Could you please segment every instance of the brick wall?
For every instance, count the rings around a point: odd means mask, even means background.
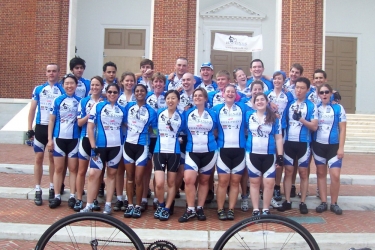
[[[154,13],[154,21],[153,60],[155,63],[155,69],[161,72],[168,73],[173,72],[176,60],[179,56],[186,57],[189,61],[189,71],[193,73],[195,54],[195,39],[196,17],[196,0],[155,0]]]
[[[0,98],[30,98],[33,88],[37,85],[46,81],[45,72],[45,68],[48,63],[53,62],[58,63],[63,70],[61,74],[65,73],[67,48],[68,20],[69,4],[69,0],[24,0],[21,5],[20,2],[11,0],[2,0],[0,11],[0,51],[1,55],[0,66],[0,74],[1,78],[0,91]]]
[[[289,72],[290,66],[294,63],[299,63],[304,67],[304,71],[303,75],[312,80],[312,75],[315,69],[322,67],[323,26],[323,0],[282,0],[282,29],[281,34],[282,38],[281,49],[281,68],[287,72]]]

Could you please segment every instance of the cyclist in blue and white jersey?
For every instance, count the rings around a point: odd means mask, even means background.
[[[265,92],[266,95],[269,101],[269,104],[272,110],[276,115],[280,122],[282,117],[285,109],[290,103],[295,100],[290,92],[286,92],[283,88],[283,84],[286,77],[285,72],[281,71],[276,71],[273,75],[273,81],[274,89],[270,91]],[[276,202],[282,200],[280,189],[281,180],[283,171],[283,166],[279,166],[276,170],[276,174],[274,192],[274,200],[271,200],[271,203],[274,208],[280,205]]]
[[[90,112],[94,105],[99,102],[104,84],[102,77],[98,76],[94,76],[91,80],[90,85],[90,95],[82,99],[81,100],[78,107],[78,126],[82,128],[81,130],[80,137],[78,155],[78,170],[76,182],[77,196],[76,202],[74,207],[74,211],[79,212],[83,207],[82,195],[84,190],[85,178],[87,171],[91,153],[91,147],[88,136],[87,129],[87,124],[90,114]],[[94,210],[100,209],[100,207],[97,207],[98,203],[94,201],[95,205]]]
[[[282,122],[282,127],[285,127],[284,160],[285,171],[284,184],[284,192],[286,199],[278,209],[280,211],[291,210],[290,193],[292,186],[292,178],[294,167],[294,161],[298,161],[298,169],[301,180],[301,202],[299,206],[300,212],[304,214],[308,213],[307,207],[305,203],[306,196],[308,185],[308,166],[310,151],[311,132],[316,131],[318,124],[316,105],[310,101],[305,99],[310,87],[310,82],[307,78],[301,77],[296,80],[295,92],[297,99],[289,104],[283,113]]]
[[[253,217],[261,214],[266,215],[270,214],[269,209],[268,209],[271,203],[276,173],[275,161],[278,167],[283,165],[283,144],[281,132],[281,124],[275,114],[268,105],[268,97],[263,93],[258,93],[253,96],[254,100],[255,111],[248,111],[246,115],[246,126],[248,130],[248,136],[246,146],[246,159],[249,178],[250,176],[250,191],[253,208]],[[259,193],[262,182],[263,186],[263,209],[262,214],[259,210]]]
[[[124,72],[121,77],[119,82],[121,86],[121,94],[117,100],[117,104],[124,108],[127,104],[127,103],[136,101],[134,93],[134,88],[136,84],[136,79],[135,75],[131,72]],[[127,207],[128,203],[128,199],[126,194],[124,198],[123,194],[124,184],[125,166],[123,161],[120,161],[119,165],[117,169],[116,182],[116,192],[117,200],[113,207],[113,211],[119,211],[123,210],[124,212]],[[123,129],[124,135],[125,133],[126,127],[124,124]]]
[[[175,72],[172,73],[166,76],[167,80],[165,88],[166,91],[171,90],[177,90],[178,92],[182,91],[183,87],[182,86],[182,77],[188,70],[188,62],[187,58],[183,57],[179,57],[176,61],[175,68]],[[194,76],[196,82],[195,84],[195,88],[199,86],[201,84],[201,80],[198,76]]]
[[[180,144],[178,137],[180,132],[185,129],[186,122],[183,115],[179,112],[177,108],[180,98],[177,90],[169,90],[165,95],[167,106],[167,108],[159,109],[157,116],[157,140],[154,152],[153,159],[155,182],[155,193],[159,203],[157,210],[154,214],[154,218],[164,221],[169,219],[170,215],[173,214],[174,202],[176,191],[176,179],[177,173],[180,163]],[[167,172],[167,184],[168,188],[166,201],[164,201],[165,169]]]
[[[311,101],[315,103],[318,107],[321,103],[321,100],[319,96],[318,90],[321,85],[327,82],[327,75],[325,71],[320,69],[318,69],[314,71],[313,78],[313,82],[314,88],[308,93],[306,98]],[[331,100],[332,104],[339,103],[340,103],[341,99],[340,95],[337,91],[333,90],[333,94],[331,96]]]
[[[88,135],[91,147],[91,152],[88,189],[87,196],[87,206],[79,212],[92,212],[94,204],[93,202],[98,193],[103,168],[107,167],[106,174],[106,191],[107,189],[106,201],[103,213],[108,215],[112,213],[111,202],[115,187],[115,184],[117,168],[122,157],[122,153],[123,135],[122,126],[125,122],[125,110],[116,103],[119,96],[120,88],[115,82],[108,85],[106,90],[107,96],[106,100],[98,103],[91,109],[87,125]]]
[[[47,146],[49,150],[53,150],[55,169],[53,178],[55,187],[61,187],[64,179],[64,170],[67,165],[69,169],[69,180],[72,184],[70,188],[70,197],[68,201],[68,207],[73,208],[76,202],[75,197],[76,181],[78,165],[79,128],[77,123],[78,109],[80,98],[75,95],[75,93],[78,83],[77,78],[71,74],[63,76],[62,82],[65,92],[66,93],[54,99],[49,119],[48,130],[48,141]],[[49,208],[55,208],[61,205],[61,195],[55,193],[54,199],[49,200]]]
[[[126,106],[128,102],[132,102],[136,101],[136,99],[134,93],[134,88],[136,84],[136,78],[133,72],[124,72],[121,76],[119,83],[120,83],[121,94],[118,99],[117,102],[120,106],[124,107]]]
[[[271,81],[264,77],[263,73],[264,71],[264,66],[263,62],[259,59],[254,59],[250,64],[250,71],[252,75],[247,81],[247,87],[248,87],[256,80],[262,81],[264,84],[264,91],[267,91],[273,89],[273,86]]]
[[[141,204],[143,193],[143,178],[145,168],[148,161],[148,146],[150,141],[149,134],[149,130],[156,127],[156,113],[145,101],[147,91],[147,87],[139,83],[135,88],[134,94],[136,98],[136,102],[129,102],[125,108],[125,113],[127,128],[125,143],[123,149],[123,154],[127,179],[126,188],[127,196],[130,197],[128,207],[124,213],[124,217],[129,218],[131,217],[136,218],[140,218],[141,214]],[[134,185],[134,181],[136,186],[136,201],[135,206],[133,205]]]
[[[146,103],[149,105],[157,112],[159,108],[163,108],[167,107],[165,99],[165,92],[164,92],[166,80],[166,76],[158,72],[151,77],[153,91],[148,93],[146,99]],[[148,205],[147,199],[148,193],[146,192],[149,188],[153,165],[152,167],[152,158],[154,151],[155,146],[157,137],[155,133],[150,133],[149,157],[149,160],[145,170],[144,177],[144,194],[142,200],[142,208],[144,207],[145,211],[148,208],[147,203]],[[153,208],[156,209],[158,205],[158,200],[154,195]]]
[[[218,216],[220,220],[234,220],[234,207],[237,200],[239,189],[239,184],[245,169],[245,146],[246,142],[245,135],[245,115],[248,108],[243,102],[235,102],[237,95],[235,86],[229,84],[224,89],[224,93],[225,103],[217,105],[213,108],[217,116],[218,130],[218,135],[217,142],[219,150],[217,162],[218,182],[217,196]],[[224,204],[228,185],[230,186],[229,195],[229,209],[226,215],[224,209]]]
[[[108,62],[106,62],[103,66],[103,71],[104,87],[102,92],[102,96],[105,100],[106,96],[106,90],[108,85],[112,83],[116,83],[117,85],[117,80],[116,76],[117,68],[116,64],[110,61]]]
[[[78,79],[78,85],[76,90],[75,95],[81,98],[88,96],[90,89],[90,80],[83,78],[82,76],[84,72],[86,67],[85,60],[79,57],[76,56],[70,60],[69,64],[71,73]]]
[[[209,190],[209,181],[211,173],[213,172],[217,157],[217,146],[215,138],[217,127],[216,114],[211,110],[205,107],[208,98],[206,89],[199,87],[193,91],[193,97],[195,106],[187,111],[185,113],[187,140],[184,177],[185,185],[185,190],[187,205],[187,209],[183,215],[179,218],[179,222],[187,222],[188,220],[197,216],[200,221],[206,220],[206,217],[203,211],[203,207]],[[198,197],[197,210],[195,208],[195,202],[196,192]],[[197,179],[198,177],[198,191],[195,185]]]
[[[244,69],[238,68],[233,71],[233,78],[235,82],[236,86],[238,92],[243,94],[248,98],[252,97],[251,96],[251,92],[250,87],[247,87],[247,77],[243,70]]]
[[[291,92],[295,100],[297,98],[295,92],[296,80],[303,75],[303,72],[304,70],[301,64],[297,63],[295,63],[291,66],[289,74],[289,78],[286,79],[284,85],[284,90],[287,92]]]
[[[332,104],[331,99],[333,92],[332,87],[325,83],[319,87],[319,96],[322,101],[321,105],[318,106],[318,130],[314,133],[313,144],[312,146],[315,163],[317,168],[318,186],[322,203],[316,208],[316,212],[321,213],[327,210],[327,165],[329,169],[330,179],[330,191],[331,201],[330,210],[338,215],[342,215],[342,209],[337,204],[340,185],[340,173],[342,165],[342,160],[344,156],[344,148],[346,133],[346,114],[344,108],[339,104]]]
[[[34,169],[35,195],[34,203],[38,206],[42,205],[42,190],[40,186],[43,174],[43,161],[45,148],[48,142],[48,127],[50,112],[54,99],[66,92],[58,82],[60,70],[59,66],[56,64],[48,64],[46,67],[46,72],[47,82],[34,88],[28,117],[28,130],[27,135],[29,139],[34,138],[34,144],[35,160]],[[52,151],[48,153],[49,163],[49,178],[50,182],[49,189],[49,199],[53,199],[55,195],[53,182],[54,166]],[[36,124],[34,133],[33,126],[34,117]]]
[[[214,75],[213,65],[209,62],[205,63],[203,63],[200,68],[200,74],[201,84],[196,87],[201,87],[205,89],[207,92],[208,93],[212,91],[215,91],[217,88],[218,87],[215,81],[213,81],[213,73]]]
[[[230,84],[230,74],[228,71],[224,70],[220,70],[220,71],[216,73],[216,78],[218,86],[217,90],[216,91],[212,91],[208,93],[208,107],[211,108],[215,107],[216,105],[225,103],[224,92],[225,87],[229,84]],[[241,100],[241,98],[245,96],[244,95],[240,93],[236,93],[236,97],[235,100],[236,102]]]
[[[152,76],[154,73],[154,64],[152,60],[148,59],[143,59],[140,63],[140,67],[141,73],[138,73],[136,74],[137,78],[137,84],[142,84],[146,86],[147,88],[148,92],[152,91],[152,79],[151,81]]]

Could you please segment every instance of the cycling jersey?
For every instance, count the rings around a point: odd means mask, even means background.
[[[136,101],[136,99],[134,95],[135,94],[132,94],[129,101],[127,99],[125,94],[123,92],[119,97],[117,101],[117,104],[121,106],[121,107],[125,107],[126,106],[128,102],[132,102]]]
[[[200,85],[196,87],[199,87],[204,88],[207,92],[207,93],[217,90],[217,86],[218,87],[216,82],[214,81],[211,82],[211,84],[205,85],[203,81],[202,81]]]
[[[179,79],[177,75],[175,73],[174,76],[173,80],[168,80],[169,76],[170,75],[166,75],[167,82],[165,86],[165,89],[166,91],[171,90],[176,90],[180,88],[182,88],[182,77]],[[196,82],[194,85],[194,89],[198,87],[201,83],[202,81],[200,77],[194,76],[194,78]]]
[[[318,105],[318,129],[313,135],[313,140],[318,142],[322,144],[339,144],[339,133],[340,135],[339,126],[339,122],[346,122],[346,114],[344,109],[342,105],[338,104],[329,104],[324,107],[323,105]]]
[[[165,108],[166,106],[165,96],[165,92],[161,93],[158,97],[153,93],[155,92],[148,92],[146,98],[146,103],[151,106],[154,110],[156,113],[157,111],[157,110],[161,108]]]
[[[246,144],[246,151],[250,153],[257,154],[276,154],[276,147],[275,134],[281,134],[281,129],[279,120],[277,118],[273,124],[266,124],[265,121],[266,115],[263,116],[263,119],[259,119],[256,111],[248,111],[246,115],[246,127],[248,130],[248,136]]]
[[[136,102],[129,102],[125,108],[125,114],[127,126],[126,138],[125,141],[132,144],[149,145],[150,141],[149,134],[149,127],[156,128],[157,126],[156,116],[156,112],[152,108],[152,107],[147,104],[143,105],[144,106],[139,107]]]
[[[185,125],[186,123],[183,115],[177,110],[174,113],[170,119],[168,113],[168,108],[158,109],[157,120],[157,126],[158,130],[157,137],[157,141],[155,146],[154,153],[171,153],[180,154],[180,144],[178,140],[178,135],[181,131],[185,129]]]
[[[50,109],[52,108],[54,99],[59,96],[60,96],[65,93],[65,92],[62,86],[58,83],[56,83],[51,87],[49,83],[47,82],[42,85],[40,85],[34,88],[32,95],[32,100],[38,101],[37,102],[37,107],[36,124],[44,125],[48,125],[49,121]]]
[[[236,87],[237,92],[240,93],[244,94],[247,98],[248,97],[252,94],[251,93],[250,87],[245,87],[245,88],[241,90],[239,86],[237,85],[235,85]]]
[[[79,101],[82,99],[74,95],[70,96],[64,94],[61,96],[57,97],[54,101],[53,107],[51,109],[51,114],[56,116],[54,125],[53,134],[53,138],[68,139],[79,139],[79,130],[77,121]]]
[[[211,108],[215,107],[216,105],[225,103],[225,100],[223,96],[223,92],[219,90],[215,90],[217,91],[212,91],[209,93],[208,94],[208,107]]]
[[[213,110],[216,114],[218,126],[218,136],[217,140],[218,148],[245,148],[246,143],[245,138],[245,128],[246,124],[245,120],[246,112],[249,108],[244,104],[239,102],[233,104],[231,108],[229,108],[224,104],[220,104],[214,107]]]
[[[95,132],[96,140],[96,147],[112,147],[121,146],[123,143],[123,133],[121,127],[122,124],[125,123],[125,110],[120,106],[116,103],[113,107],[108,101],[103,101],[98,103],[92,108],[90,112],[90,116],[88,122],[96,124],[96,134]]]
[[[303,103],[297,104],[297,99],[289,104],[283,114],[282,123],[282,128],[286,128],[285,139],[286,141],[305,142],[311,142],[311,131],[304,125],[299,121],[294,120],[293,117],[294,111],[301,112],[302,118],[310,122],[315,119],[318,119],[318,114],[317,109],[315,104],[310,101],[305,99]]]
[[[97,103],[90,97],[92,96],[88,96],[80,100],[78,108],[78,117],[76,118],[80,119],[86,117],[88,113],[89,115],[91,108]],[[87,128],[87,123],[85,123],[82,127],[81,131],[80,138],[87,137],[88,137]]]
[[[75,92],[75,95],[81,98],[87,97],[90,91],[90,80],[86,79],[82,77],[78,80],[77,88]]]
[[[265,92],[269,90],[271,90],[275,87],[273,87],[273,83],[269,80],[268,80],[264,77],[262,76],[259,80],[263,82],[264,89],[264,93]],[[247,87],[251,87],[250,86],[254,80],[254,78],[252,77],[247,80]]]
[[[282,91],[280,93],[277,97],[277,95],[275,92],[275,90],[271,90],[266,92],[265,93],[269,101],[277,105],[277,112],[274,113],[281,115],[279,116],[282,117],[284,111],[288,104],[295,100],[294,99],[291,93]]]
[[[194,106],[193,100],[193,96],[191,93],[190,97],[184,90],[180,95],[180,101],[177,107],[180,112],[183,113],[181,112],[185,111],[185,108],[188,107],[190,108]]]
[[[198,113],[198,109],[195,107],[190,109],[184,113],[187,126],[186,131],[187,137],[187,141],[186,152],[196,152],[200,153],[213,151],[217,149],[217,145],[213,131],[217,128],[217,124],[216,115],[213,111],[206,108],[200,117]]]
[[[146,82],[144,81],[142,76],[137,79],[137,84],[141,84],[147,87],[147,91],[152,91],[151,81]]]

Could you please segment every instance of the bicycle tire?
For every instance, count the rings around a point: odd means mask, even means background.
[[[245,233],[243,233],[237,237],[235,236],[243,229],[255,225],[266,224],[266,223],[275,224],[274,228],[275,227],[284,227],[290,229],[299,235],[297,238],[303,239],[310,248],[312,250],[319,250],[319,246],[309,231],[300,224],[288,218],[276,215],[260,215],[247,218],[237,223],[231,227],[222,235],[214,246],[214,250],[230,249],[230,247],[225,245],[234,237],[235,238],[234,242],[238,241],[239,246],[244,249],[252,249],[254,248],[249,248],[249,244],[246,244],[244,237]],[[263,242],[264,249],[284,249],[285,244],[280,248],[268,248],[268,242],[266,243]],[[264,240],[265,232],[271,232],[267,230],[263,232],[263,240]],[[287,239],[289,240],[293,238],[288,235]],[[288,234],[279,232],[280,235],[284,234]],[[302,249],[300,246],[295,249]],[[261,248],[255,248],[258,249],[263,249]],[[240,249],[236,248],[232,247],[235,249]]]
[[[68,237],[75,240],[75,242],[71,241],[72,245],[66,248],[67,249],[80,249],[79,244],[86,244],[90,242],[81,243],[77,241],[75,236],[70,234],[74,229],[69,225],[76,223],[84,223],[89,221],[94,222],[94,227],[98,224],[108,225],[112,227],[103,228],[108,231],[111,230],[119,230],[111,233],[118,232],[114,235],[117,236],[120,232],[125,235],[134,248],[130,249],[144,250],[145,248],[142,242],[136,233],[128,226],[122,222],[110,216],[99,213],[75,213],[77,214],[70,215],[56,222],[49,227],[43,234],[40,238],[35,248],[36,250],[51,249],[55,248],[45,246],[50,242],[51,238],[63,228],[68,227]],[[118,243],[120,242],[111,240],[107,242],[113,242]],[[92,237],[93,229],[91,227],[91,239]],[[64,247],[59,246],[58,249],[64,249]],[[94,232],[96,238],[96,230],[96,226]],[[82,230],[82,225],[78,229]],[[103,229],[101,226],[98,230]],[[78,231],[76,228],[77,233],[83,231]],[[63,243],[66,245],[67,241]],[[56,244],[55,242],[50,244]]]

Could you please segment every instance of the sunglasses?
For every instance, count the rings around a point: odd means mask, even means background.
[[[169,126],[170,131],[174,131],[173,127],[172,127],[170,119],[167,121],[168,128]]]
[[[62,81],[65,81],[65,79],[71,77],[71,78],[75,78],[76,80],[76,78],[73,74],[69,73],[69,74],[64,75],[62,79]]]
[[[116,94],[114,95],[118,94],[118,91],[107,91],[108,94]]]
[[[331,92],[328,90],[324,90],[326,91],[320,91],[319,94],[321,95],[325,94],[329,94]]]

